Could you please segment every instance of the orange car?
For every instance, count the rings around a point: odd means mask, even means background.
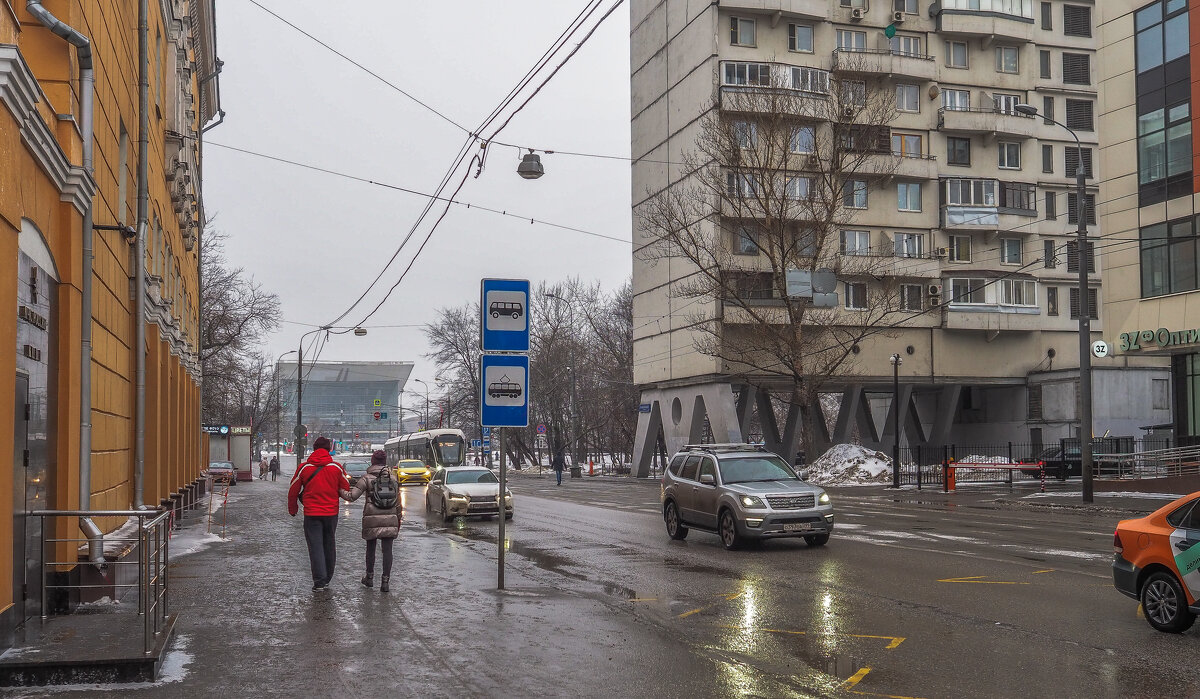
[[[1155,629],[1166,632],[1179,633],[1191,627],[1200,611],[1200,491],[1181,498],[1145,517],[1119,522],[1115,533],[1113,570],[1114,584],[1118,591],[1141,602],[1145,618]]]

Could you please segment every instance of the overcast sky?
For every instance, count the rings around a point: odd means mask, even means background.
[[[426,202],[424,198],[223,149],[219,143],[424,192],[432,192],[466,137],[461,131],[245,0],[232,0],[218,4],[218,56],[225,62],[219,85],[225,122],[205,135],[204,203],[213,227],[227,234],[226,255],[281,298],[284,323],[264,349],[275,355],[295,348],[306,326],[331,322],[363,291],[405,236]],[[332,4],[326,0],[259,0],[262,4],[459,123],[474,129],[586,4],[584,0],[458,0],[447,2],[376,0]],[[414,361],[414,377],[432,381],[435,369],[423,356],[427,349],[420,326],[434,319],[439,308],[475,301],[483,276],[558,281],[574,274],[613,289],[628,278],[631,268],[630,245],[454,205],[390,300],[367,322],[368,336],[335,335],[322,354],[322,360]],[[629,156],[629,16],[624,4],[499,136],[499,140],[545,149]],[[469,179],[457,199],[627,240],[631,239],[630,164],[624,161],[543,154],[546,176],[526,182],[514,172],[520,156],[511,148],[494,147],[481,178]],[[398,278],[434,219],[430,216],[368,299],[343,322],[356,323]]]

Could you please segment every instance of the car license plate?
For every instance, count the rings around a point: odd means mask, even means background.
[[[782,525],[783,531],[786,532],[797,532],[810,531],[812,528],[812,524],[807,522],[802,523],[787,523]]]

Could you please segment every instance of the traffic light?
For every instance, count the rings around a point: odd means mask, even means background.
[[[359,439],[360,438],[360,434],[359,433],[355,433],[354,436],[355,439]]]

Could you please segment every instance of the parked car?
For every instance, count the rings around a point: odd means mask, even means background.
[[[1022,473],[1033,478],[1040,478],[1042,467],[1047,477],[1064,479],[1068,477],[1081,475],[1081,452],[1079,446],[1068,446],[1065,450],[1060,444],[1045,449],[1035,456],[1018,459],[1018,463],[1023,465],[1029,464],[1031,468],[1021,468]]]
[[[370,461],[354,460],[347,460],[342,464],[352,487],[356,484],[357,479],[365,475],[370,466]]]
[[[493,472],[486,468],[460,467],[437,470],[433,475],[426,492],[426,511],[440,513],[444,521],[457,516],[492,516],[500,514],[500,498],[499,481]],[[504,496],[504,509],[506,520],[513,517],[512,494],[506,489]]]
[[[422,461],[418,459],[403,459],[398,462],[395,469],[397,479],[400,484],[416,483],[425,484],[430,482],[432,475],[431,469]]]
[[[675,540],[685,539],[691,527],[717,533],[726,549],[735,549],[748,540],[801,536],[811,547],[827,544],[834,526],[834,515],[829,496],[820,487],[804,482],[785,460],[757,445],[743,444],[703,444],[686,446],[673,457],[662,478],[661,501],[668,535]]]
[[[1179,633],[1191,627],[1200,611],[1200,491],[1174,501],[1146,517],[1119,521],[1114,536],[1113,578],[1116,589],[1126,595],[1140,601],[1145,619],[1155,629],[1166,632]]]
[[[219,483],[225,483],[231,485],[237,485],[237,471],[235,466],[232,462],[226,461],[216,461],[210,463],[208,470],[209,474],[212,478],[214,484]]]

